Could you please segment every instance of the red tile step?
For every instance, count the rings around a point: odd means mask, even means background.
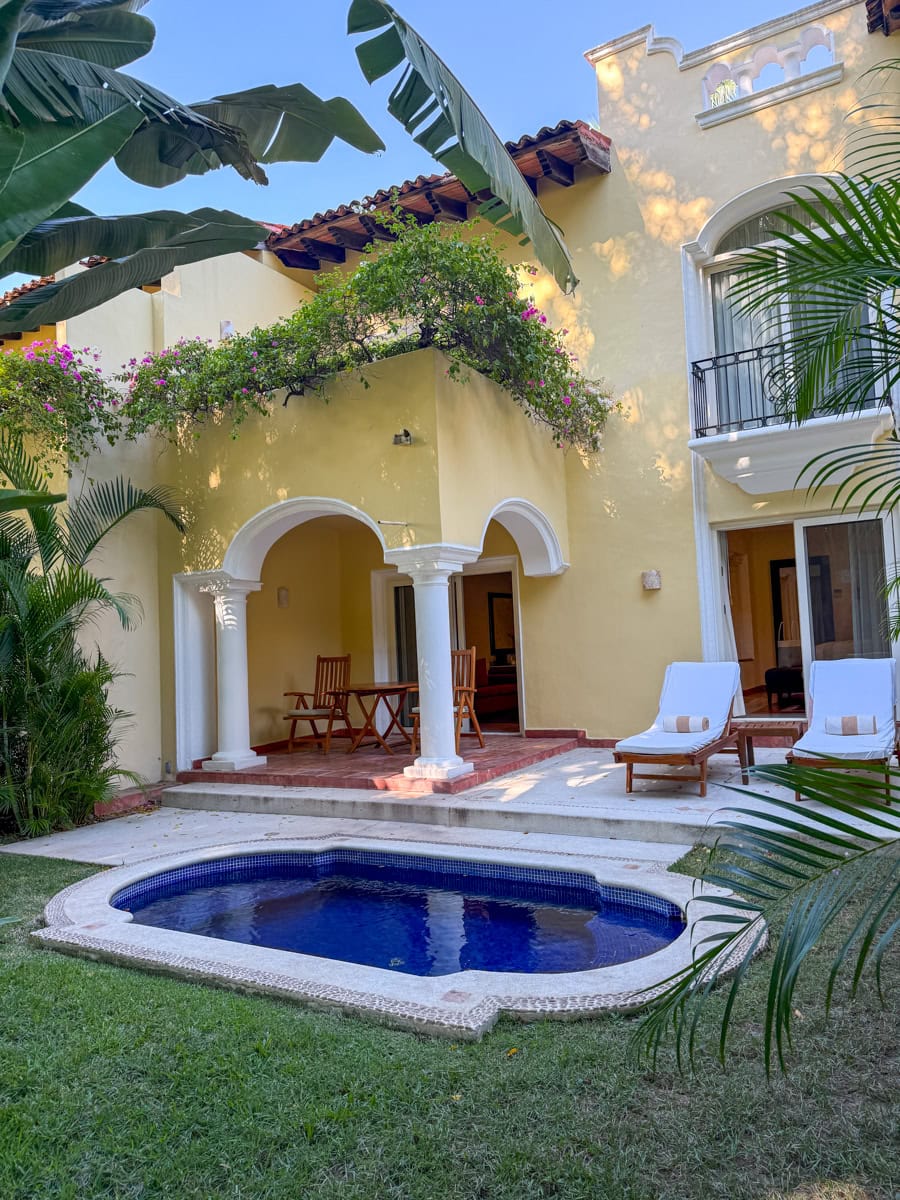
[[[408,779],[402,769],[414,761],[404,741],[391,742],[396,752],[390,756],[379,747],[364,747],[351,756],[339,744],[326,756],[312,746],[292,753],[271,753],[265,766],[235,772],[191,770],[178,773],[178,783],[217,783],[254,784],[278,787],[304,787],[372,789],[407,794],[455,794],[481,786],[494,779],[577,748],[580,743],[577,737],[529,737],[487,734],[484,748],[464,740],[461,754],[475,765],[472,773],[449,780]]]

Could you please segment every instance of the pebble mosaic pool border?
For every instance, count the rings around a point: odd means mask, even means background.
[[[375,839],[327,836],[284,840],[276,849],[270,841],[232,844],[174,855],[170,854],[102,872],[67,888],[49,901],[45,911],[46,927],[30,935],[40,945],[66,953],[165,973],[183,979],[300,1002],[310,1007],[358,1015],[417,1032],[469,1039],[481,1037],[503,1013],[525,1020],[553,1017],[573,1019],[610,1011],[627,1012],[642,1007],[662,991],[662,982],[690,961],[697,917],[711,914],[719,889],[698,889],[695,880],[672,874],[652,878],[654,899],[683,911],[690,900],[686,931],[666,948],[633,962],[581,972],[546,976],[469,972],[440,977],[416,977],[292,953],[242,945],[133,924],[129,914],[111,906],[113,896],[169,869],[197,868],[217,860],[264,854],[376,852],[380,861],[386,853]],[[560,852],[517,852],[476,845],[407,842],[409,853],[392,852],[407,860],[427,858],[430,870],[441,859],[487,870],[499,867],[571,877],[572,872],[586,875],[603,888],[645,896],[649,893],[633,886],[636,881],[613,878],[625,872],[606,859],[582,854],[567,856],[567,870],[560,869]],[[732,971],[743,960],[751,941],[747,937],[731,953],[725,968]],[[697,931],[698,938],[713,932],[719,924],[706,921]]]

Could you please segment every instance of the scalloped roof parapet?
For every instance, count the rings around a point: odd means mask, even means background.
[[[584,56],[591,65],[645,43],[646,54],[671,53],[679,70],[689,70],[756,43],[807,24],[857,4],[859,0],[820,0],[818,2],[725,38],[699,49],[686,52],[676,38],[657,36],[653,25],[648,25],[587,51]]]

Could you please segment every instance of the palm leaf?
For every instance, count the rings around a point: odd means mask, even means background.
[[[563,292],[571,292],[578,282],[564,241],[548,219],[503,144],[462,84],[425,41],[383,0],[352,0],[348,16],[349,34],[385,30],[357,46],[356,52],[362,70],[370,84],[403,64],[404,72],[390,94],[388,110],[417,142],[460,179],[473,195],[489,190],[494,194],[479,210],[484,217],[513,234],[530,239],[539,262],[552,273]]]
[[[0,474],[19,492],[47,495],[48,504],[29,505],[26,511],[35,537],[43,569],[50,571],[62,554],[61,533],[55,510],[56,499],[50,492],[36,462],[27,452],[23,439],[19,434],[0,428]],[[62,501],[67,497],[59,495],[58,500]]]
[[[799,792],[822,806],[799,808],[793,800],[750,793],[763,810],[731,809],[702,881],[731,892],[716,901],[725,916],[725,928],[700,939],[692,965],[665,981],[666,989],[636,1032],[635,1047],[653,1060],[664,1041],[673,1036],[679,1060],[693,1057],[707,1003],[716,984],[732,973],[728,997],[720,1023],[719,1054],[724,1059],[737,996],[755,950],[760,948],[767,928],[777,930],[777,947],[770,963],[764,1026],[764,1052],[767,1071],[776,1063],[785,1070],[791,1039],[794,994],[808,956],[819,947],[825,934],[853,913],[852,924],[833,955],[825,1004],[828,1009],[837,980],[849,972],[850,994],[855,994],[867,970],[879,971],[884,952],[898,927],[891,917],[900,898],[900,817],[885,805],[883,766],[875,763],[861,770],[862,778],[834,772],[785,765],[755,768],[755,777]],[[719,912],[701,914],[697,927],[721,919]],[[891,772],[892,791],[900,791],[900,772]]]
[[[73,565],[84,566],[91,554],[112,529],[139,511],[158,511],[182,534],[185,530],[180,500],[172,490],[161,486],[143,489],[122,478],[96,483],[71,504],[68,515],[64,520],[66,535],[66,560]]]
[[[10,489],[0,489],[0,514],[32,509],[38,507],[58,504],[66,500],[65,494],[51,494],[45,491],[37,491]]]
[[[824,411],[853,412],[887,395],[900,379],[897,327],[897,290],[900,285],[900,182],[893,180],[875,184],[842,176],[827,189],[813,188],[787,196],[807,219],[783,211],[778,217],[787,229],[776,248],[760,248],[749,252],[734,292],[734,305],[740,313],[772,320],[772,336],[784,342],[789,369],[785,382],[785,408],[799,421]],[[778,315],[786,303],[797,316],[794,333],[785,339],[777,327]]]

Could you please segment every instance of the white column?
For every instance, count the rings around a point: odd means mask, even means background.
[[[410,576],[414,588],[419,686],[420,732],[420,756],[404,772],[409,778],[450,779],[473,771],[473,764],[465,761],[456,753],[453,704],[450,627],[449,578],[465,564],[479,558],[479,552],[476,548],[442,545],[386,551],[385,558]]]
[[[235,580],[223,573],[201,589],[212,592],[214,597],[216,636],[218,751],[209,759],[203,762],[204,769],[214,771],[235,771],[264,764],[267,760],[251,751],[250,740],[247,634],[247,597],[250,592],[260,590],[262,584],[257,581]]]

